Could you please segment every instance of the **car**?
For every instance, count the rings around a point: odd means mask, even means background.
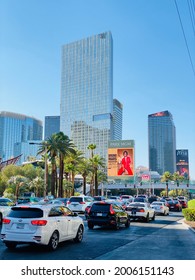
[[[133,197],[134,196],[128,195],[121,195],[120,198],[122,200],[131,200]]]
[[[39,203],[40,199],[39,197],[29,197],[25,196],[27,197],[19,197],[17,201],[16,200],[16,204],[28,204]]]
[[[86,196],[82,195],[80,196],[71,196],[68,202],[67,203],[68,208],[74,212],[83,213],[85,212],[85,208],[93,201],[95,200],[90,196]]]
[[[134,201],[132,202],[140,202],[147,203],[148,201],[148,199],[144,197],[138,197],[134,198]]]
[[[168,201],[164,198],[160,198],[160,200],[159,201],[164,203],[167,207],[169,206]]]
[[[172,199],[167,201],[168,203],[169,210],[177,211],[179,211],[177,212],[182,211],[182,206],[180,202],[178,202],[180,201],[176,199]]]
[[[57,205],[62,205],[66,206],[68,201],[68,198],[58,198],[51,200],[47,201],[43,201],[40,203],[45,204],[57,204],[55,205],[59,204]]]
[[[187,208],[188,206],[188,202],[186,198],[184,197],[177,197],[178,200],[182,206],[182,208]]]
[[[149,205],[154,209],[155,213],[156,214],[169,215],[169,207],[164,204],[166,203],[159,201],[154,201]]]
[[[88,217],[88,214],[92,205],[94,202],[90,202],[92,203],[88,204],[88,206],[86,206],[84,214],[87,221]]]
[[[94,201],[103,201],[107,199],[103,196],[95,196],[93,197]]]
[[[9,212],[11,208],[11,206],[15,205],[15,204],[12,200],[8,198],[0,197],[0,226],[2,223],[2,221],[4,217]]]
[[[102,201],[98,202],[94,202],[91,207],[88,213],[88,217],[87,222],[89,230],[94,228],[94,226],[107,226],[111,227],[115,229],[119,229],[121,225],[125,225],[126,228],[129,228],[130,224],[130,218],[128,214],[118,203],[106,201]]]
[[[41,205],[35,204],[33,205],[21,205],[13,206],[7,216],[3,218],[2,228],[1,233],[1,239],[8,248],[13,249],[19,244],[29,244],[44,245],[52,250],[56,250],[58,246],[59,242],[72,239],[76,242],[81,242],[83,237],[84,227],[83,219],[76,214],[72,212],[69,208],[61,205],[54,205],[50,204],[46,205]]]
[[[125,210],[129,215],[131,219],[136,220],[141,220],[147,222],[149,222],[151,220],[155,220],[155,212],[153,208],[149,206],[151,205],[150,204],[145,202],[133,202],[128,205]]]

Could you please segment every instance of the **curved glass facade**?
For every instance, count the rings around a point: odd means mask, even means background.
[[[17,147],[21,147],[22,143],[27,143],[33,140],[42,140],[43,126],[41,121],[31,117],[25,115],[9,112],[2,111],[0,114],[0,156],[3,161],[22,154],[24,157],[25,151]],[[26,151],[27,156],[29,151]]]
[[[113,47],[112,36],[110,32],[107,32],[100,34],[65,45],[62,48],[62,65],[61,88],[60,122],[60,130],[71,139],[79,150],[83,151],[86,157],[89,157],[90,151],[86,148],[91,143],[96,144],[96,148],[95,152],[105,158],[107,158],[108,141],[113,138]]]

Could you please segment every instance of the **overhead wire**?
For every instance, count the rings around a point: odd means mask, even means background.
[[[176,8],[180,23],[181,27],[185,42],[188,54],[190,61],[190,62],[194,76],[195,78],[195,70],[192,59],[188,44],[185,33],[183,25],[180,14],[177,3],[177,1],[175,0],[174,1]]]

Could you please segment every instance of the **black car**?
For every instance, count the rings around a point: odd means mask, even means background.
[[[111,202],[101,201],[99,202],[94,202],[91,207],[88,213],[88,227],[89,229],[93,229],[95,225],[100,226],[110,226],[118,230],[120,226],[124,224],[127,229],[130,225],[130,218],[127,212],[118,204],[114,202]]]
[[[171,210],[176,211],[182,211],[182,206],[180,202],[178,201],[180,200],[173,199],[171,200],[169,200],[167,201],[170,212]]]

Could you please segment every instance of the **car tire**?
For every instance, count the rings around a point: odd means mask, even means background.
[[[125,224],[125,227],[128,228],[130,227],[130,221],[129,218]]]
[[[12,250],[16,248],[17,244],[14,242],[5,242],[5,244],[7,248]]]
[[[149,220],[149,213],[148,213],[145,219],[145,220],[148,224]]]
[[[55,251],[57,249],[59,242],[59,235],[57,231],[54,231],[50,239],[48,246],[50,250]]]
[[[76,237],[74,238],[74,242],[79,243],[82,241],[83,237],[83,235],[84,229],[82,225],[80,225],[78,229]]]
[[[89,229],[93,229],[94,227],[94,225],[90,222],[88,222],[88,227]]]
[[[156,220],[155,219],[155,212],[152,218],[152,221]]]
[[[119,220],[117,218],[116,223],[114,226],[114,229],[119,230],[120,226]]]
[[[2,225],[3,217],[1,212],[0,215],[0,225]]]

